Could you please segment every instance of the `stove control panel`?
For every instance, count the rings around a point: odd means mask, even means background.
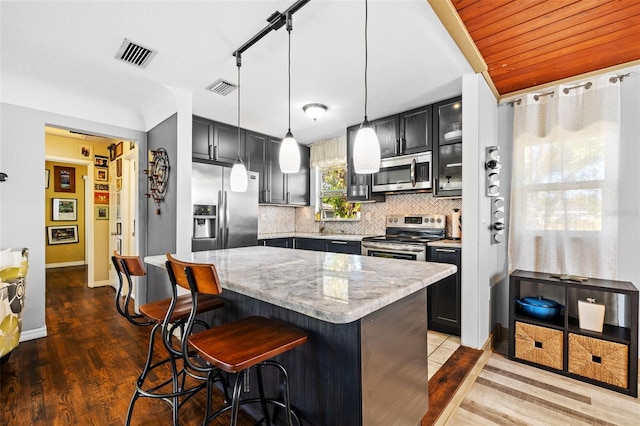
[[[439,228],[444,229],[446,225],[446,215],[421,214],[407,215],[401,215],[393,214],[387,216],[386,227],[403,228]]]

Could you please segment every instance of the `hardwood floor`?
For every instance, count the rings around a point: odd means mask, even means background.
[[[48,337],[20,343],[1,368],[1,410],[0,425],[124,425],[127,410],[137,376],[140,372],[146,358],[147,345],[150,328],[133,326],[117,313],[114,304],[114,290],[109,287],[90,289],[86,287],[85,267],[47,269],[47,290],[46,317]],[[132,425],[171,425],[171,409],[164,401],[141,398],[136,402]],[[181,425],[201,424],[204,411],[205,393],[201,392],[181,408]],[[253,425],[254,421],[242,413],[239,425]],[[228,424],[228,417],[224,415],[210,425]],[[158,341],[158,353],[165,351]],[[221,404],[221,398],[217,398],[215,404]]]

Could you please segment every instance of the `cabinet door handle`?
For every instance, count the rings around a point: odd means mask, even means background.
[[[345,241],[331,241],[332,244],[335,244],[346,245],[349,243]]]
[[[217,160],[218,160],[219,146],[214,146],[214,158],[212,159]]]
[[[456,250],[454,249],[442,249],[438,248],[437,247],[436,252],[451,253],[456,253]]]

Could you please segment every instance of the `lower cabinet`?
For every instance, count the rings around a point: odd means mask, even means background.
[[[361,255],[361,241],[315,238],[300,238],[286,237],[280,238],[264,239],[258,240],[258,245],[300,249],[305,250],[340,253]]]
[[[316,251],[326,251],[326,240],[321,239],[309,238],[294,238],[294,248],[297,249]]]
[[[461,331],[461,248],[429,247],[427,254],[427,261],[440,263],[455,264],[459,270],[455,274],[445,278],[437,283],[430,285],[427,289],[427,300],[428,328],[436,331],[459,336]]]
[[[632,283],[627,282],[589,278],[583,282],[561,280],[546,273],[516,270],[510,276],[509,299],[509,358],[566,376],[636,397],[638,388],[638,291]],[[607,310],[617,310],[616,320],[622,325],[603,324],[602,332],[579,327],[578,300],[593,298],[605,305],[605,319]],[[525,297],[544,297],[555,301],[564,306],[558,315],[537,317],[521,309],[517,301]],[[618,305],[625,309],[617,309]]]
[[[286,248],[293,248],[293,237],[284,237],[282,238],[262,239],[258,240],[258,246],[268,246]]]

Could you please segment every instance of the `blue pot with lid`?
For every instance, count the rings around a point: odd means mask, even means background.
[[[564,306],[554,300],[543,298],[540,296],[535,297],[524,297],[515,301],[523,313],[529,316],[539,319],[546,319],[544,320],[552,319],[558,316]]]

